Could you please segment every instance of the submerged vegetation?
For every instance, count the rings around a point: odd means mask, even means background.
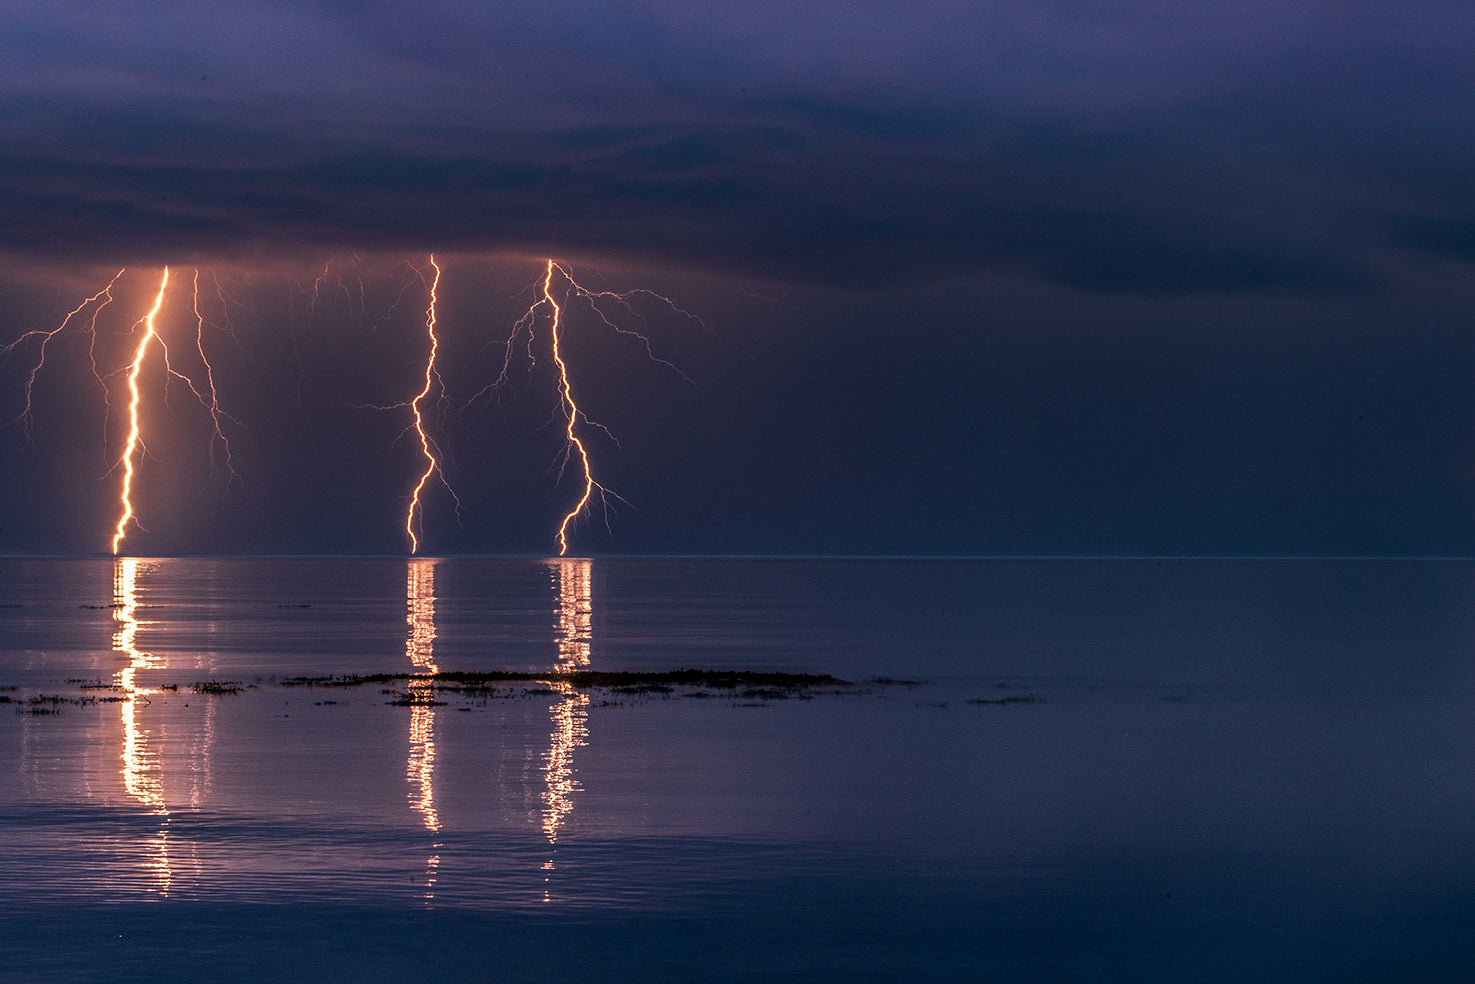
[[[740,670],[681,669],[666,671],[601,671],[593,670],[397,672],[258,678],[253,684],[237,680],[202,680],[188,685],[191,693],[209,696],[230,696],[269,686],[289,688],[354,688],[377,686],[389,706],[432,707],[445,705],[444,695],[453,695],[479,703],[492,699],[556,697],[576,691],[602,691],[600,706],[619,706],[625,698],[657,698],[718,699],[742,707],[761,706],[771,701],[868,694],[894,686],[911,688],[921,686],[923,681],[876,677],[858,683],[827,674]],[[179,693],[179,683],[157,684],[147,691],[134,691],[120,684],[96,678],[70,678],[65,682],[79,689],[81,696],[39,694],[24,698],[0,692],[0,704],[16,704],[18,712],[42,715],[59,713],[62,707],[140,700],[148,703],[146,692],[157,696]],[[969,703],[1033,703],[1034,697],[1007,697],[997,701],[975,700]],[[316,700],[313,706],[333,706],[335,700]],[[0,691],[16,691],[16,687],[0,687]]]
[[[657,697],[682,696],[696,698],[712,697],[715,690],[728,697],[762,701],[793,698],[810,699],[818,693],[855,693],[855,684],[830,675],[754,671],[681,669],[661,672],[610,671],[553,671],[531,672],[510,671],[361,674],[276,679],[278,686],[344,688],[379,685],[392,706],[439,706],[445,704],[434,695],[449,693],[478,699],[558,696],[561,686],[581,691],[602,690],[612,695]],[[385,684],[405,686],[404,690],[392,689]],[[601,703],[608,706],[619,702],[606,700]]]
[[[981,698],[972,698],[966,702],[971,705],[1009,705],[1042,703],[1041,698],[1031,695],[1012,695],[995,699]]]
[[[103,703],[119,703],[129,700],[128,696],[89,696],[74,697],[57,694],[38,694],[23,698],[14,698],[6,694],[0,694],[0,704],[14,704],[18,713],[40,716],[50,716],[59,715],[63,706],[87,706]]]
[[[239,694],[246,689],[245,685],[238,681],[224,681],[211,680],[192,683],[191,688],[194,693],[206,695],[226,695]]]
[[[823,687],[854,687],[853,683],[830,675],[752,671],[679,669],[674,671],[648,672],[624,671],[497,671],[475,672],[450,671],[424,674],[391,673],[288,677],[275,680],[279,686],[346,687],[414,681],[429,684],[441,689],[476,688],[490,689],[500,684],[541,682],[548,683],[565,683],[579,689],[603,688],[634,692],[658,692],[676,687],[707,687],[719,689],[734,689],[740,687],[763,687],[790,690]]]

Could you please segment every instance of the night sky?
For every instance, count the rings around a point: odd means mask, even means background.
[[[589,432],[597,478],[628,501],[578,530],[573,553],[1475,555],[1475,3],[1357,1],[1226,7],[1180,2],[671,3],[490,5],[451,3],[8,4],[0,15],[0,343],[49,327],[127,266],[99,328],[99,366],[117,370],[166,263],[178,279],[159,326],[183,361],[194,341],[188,279],[199,268],[207,317],[230,313],[240,342],[207,333],[223,406],[239,420],[236,485],[211,472],[205,416],[175,381],[166,410],[158,365],[144,374],[146,443],[129,553],[404,552],[403,510],[421,464],[402,411],[363,408],[404,402],[418,390],[425,356],[423,269],[432,250],[444,268],[439,314],[449,395],[465,400],[501,371],[504,340],[550,255],[599,290],[656,289],[701,316],[701,324],[641,301],[654,354],[680,365],[695,385],[646,358],[642,344],[572,310],[564,332],[579,402],[624,445]],[[36,384],[33,441],[18,422],[0,433],[0,553],[105,552],[115,517],[123,424],[86,373],[87,340],[59,335]],[[464,515],[437,489],[426,500],[424,550],[433,553],[545,553],[578,488],[557,481],[558,409],[545,364],[517,374],[502,400],[451,408],[437,424]],[[0,419],[18,415],[36,346],[20,345],[0,367]],[[303,292],[328,264],[331,278],[314,307]]]

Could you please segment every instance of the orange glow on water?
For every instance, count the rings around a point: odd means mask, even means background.
[[[434,692],[429,682],[411,680],[408,689],[412,701],[406,776],[410,786],[409,801],[425,829],[434,833],[439,832],[441,824],[435,801],[435,708],[432,702]],[[432,559],[412,559],[407,564],[407,627],[406,656],[417,672],[431,674],[438,672],[433,652],[436,635],[434,578],[436,561]],[[426,881],[424,897],[428,902],[433,896],[440,859],[438,852],[440,845],[436,843],[426,861]]]
[[[574,809],[574,795],[579,788],[574,766],[574,751],[588,742],[588,710],[591,697],[566,681],[556,681],[551,686],[562,698],[550,709],[552,728],[549,751],[546,760],[543,830],[550,847],[556,847],[559,834]],[[558,671],[565,672],[586,668],[591,662],[592,634],[592,562],[587,559],[563,559],[549,563],[556,581],[559,601]],[[542,865],[545,872],[545,902],[551,900],[547,889],[548,879],[556,866],[552,857]]]
[[[434,765],[435,761],[434,708],[429,702],[433,693],[428,682],[411,680],[409,687],[411,697],[419,701],[411,706],[410,751],[406,774],[413,789],[411,802],[426,828],[435,832],[441,826],[434,802]],[[410,560],[407,573],[407,626],[406,655],[417,672],[431,674],[438,672],[432,653],[436,636],[434,578],[436,560]]]
[[[167,896],[172,879],[172,871],[168,848],[168,811],[161,778],[159,755],[152,742],[150,733],[141,723],[139,711],[149,703],[148,696],[159,692],[137,685],[137,671],[156,665],[152,656],[138,648],[137,639],[140,623],[138,618],[137,579],[142,562],[135,558],[123,557],[115,560],[113,617],[120,624],[114,635],[114,650],[129,662],[116,675],[116,685],[127,697],[120,703],[123,737],[121,756],[122,781],[127,795],[163,820],[158,835],[147,838],[151,853],[145,863],[159,891]]]

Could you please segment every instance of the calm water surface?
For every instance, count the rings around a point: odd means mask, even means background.
[[[1453,563],[286,559],[0,560],[0,716],[0,965],[17,979],[560,980],[1467,980],[1475,954],[1475,565]],[[630,694],[532,682],[481,695],[435,692],[422,680],[344,688],[282,686],[292,676],[465,670],[672,669],[684,667],[829,673],[848,680],[909,679],[786,698],[715,691]],[[199,693],[211,681],[240,693]]]

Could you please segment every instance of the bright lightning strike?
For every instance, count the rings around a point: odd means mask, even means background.
[[[109,381],[115,376],[126,372],[129,386],[129,431],[126,447],[120,459],[106,469],[109,473],[120,464],[124,473],[120,499],[121,511],[112,542],[112,550],[116,555],[135,515],[132,498],[138,451],[142,445],[140,414],[142,399],[139,384],[144,363],[155,341],[162,352],[167,380],[181,379],[211,418],[210,456],[212,467],[218,467],[217,445],[222,449],[228,484],[241,481],[235,469],[231,444],[223,423],[227,421],[241,428],[242,424],[222,407],[216,385],[214,368],[205,344],[205,326],[210,323],[201,309],[199,271],[195,271],[193,285],[193,308],[197,321],[195,347],[204,369],[204,386],[173,366],[167,344],[158,329],[158,320],[169,281],[169,270],[164,269],[152,308],[132,328],[145,327],[143,336],[136,345],[129,363],[104,375],[98,364],[98,321],[104,309],[114,301],[112,291],[127,270],[119,270],[103,289],[73,308],[55,329],[30,331],[6,346],[0,346],[0,358],[11,355],[23,342],[41,340],[24,385],[24,410],[6,424],[24,421],[27,443],[32,437],[33,396],[35,383],[46,364],[49,343],[76,321],[91,306],[91,313],[80,330],[88,336],[87,355],[89,369],[103,396],[103,441],[105,458],[110,418],[113,410]],[[232,328],[217,329],[234,339]],[[166,381],[165,399],[167,406],[168,392]],[[216,281],[217,292],[225,299]]]
[[[546,275],[543,282],[543,298],[552,310],[551,336],[552,340],[552,356],[559,370],[561,395],[567,414],[566,436],[569,446],[577,452],[583,469],[584,485],[582,494],[577,503],[562,520],[558,533],[560,556],[566,555],[568,549],[567,532],[569,526],[587,507],[596,485],[593,478],[587,449],[577,435],[576,424],[581,412],[574,400],[566,364],[562,358],[560,340],[560,326],[562,311],[551,293],[551,286],[555,264],[550,258],[547,262]]]
[[[132,502],[132,484],[135,470],[134,457],[140,442],[139,408],[140,400],[138,381],[143,363],[152,342],[157,336],[155,321],[162,307],[169,276],[169,269],[165,266],[153,306],[144,319],[145,332],[136,349],[128,377],[130,396],[129,410],[130,416],[130,431],[121,461],[124,469],[120,500],[122,509],[112,541],[112,554],[117,555],[128,526],[134,517],[134,510]]]
[[[436,367],[439,346],[436,309],[441,271],[432,253],[428,260],[434,274],[427,284],[428,294],[425,322],[430,347],[425,366],[424,386],[409,403],[413,418],[413,426],[419,439],[426,466],[412,492],[406,515],[405,528],[410,541],[412,554],[418,552],[419,541],[415,529],[421,508],[421,493],[432,476],[437,477],[454,498],[455,494],[443,474],[436,444],[426,431],[422,404],[437,386],[443,398],[445,389]]]
[[[596,494],[607,508],[609,498],[621,498],[594,480],[589,452],[579,433],[581,424],[599,430],[619,445],[608,429],[590,418],[578,405],[563,352],[566,315],[572,299],[583,299],[602,324],[621,335],[639,339],[648,359],[667,368],[693,387],[692,379],[673,363],[656,355],[648,334],[622,325],[617,320],[624,315],[645,323],[631,301],[637,297],[653,299],[665,307],[705,328],[700,319],[661,294],[642,289],[621,293],[587,289],[575,279],[569,269],[552,259],[546,260],[544,276],[528,286],[540,295],[515,323],[507,342],[502,374],[468,401],[468,406],[489,395],[500,397],[502,388],[510,383],[510,371],[520,334],[527,332],[526,358],[530,366],[535,364],[533,331],[541,308],[547,307],[550,317],[551,354],[558,371],[556,391],[565,431],[564,450],[558,470],[560,478],[576,457],[584,480],[580,497],[558,525],[557,538],[561,557],[568,553],[571,528],[588,510]],[[555,295],[555,272],[563,282],[561,303]]]
[[[429,405],[436,406],[442,424],[447,403],[446,387],[438,367],[440,344],[438,329],[438,294],[442,270],[432,253],[428,259],[429,274],[405,260],[406,265],[427,289],[424,328],[429,347],[424,366],[423,382],[418,392],[404,402],[393,404],[352,404],[355,408],[382,411],[409,409],[412,418],[395,442],[413,432],[418,439],[425,466],[412,489],[406,508],[404,527],[412,554],[418,553],[423,526],[423,495],[432,478],[436,478],[453,500],[458,522],[463,512],[461,501],[445,474],[443,464],[447,457],[429,430],[426,414]],[[398,292],[393,302],[369,330],[374,330],[392,315],[412,283],[414,278]],[[360,307],[361,315],[367,309]]]

